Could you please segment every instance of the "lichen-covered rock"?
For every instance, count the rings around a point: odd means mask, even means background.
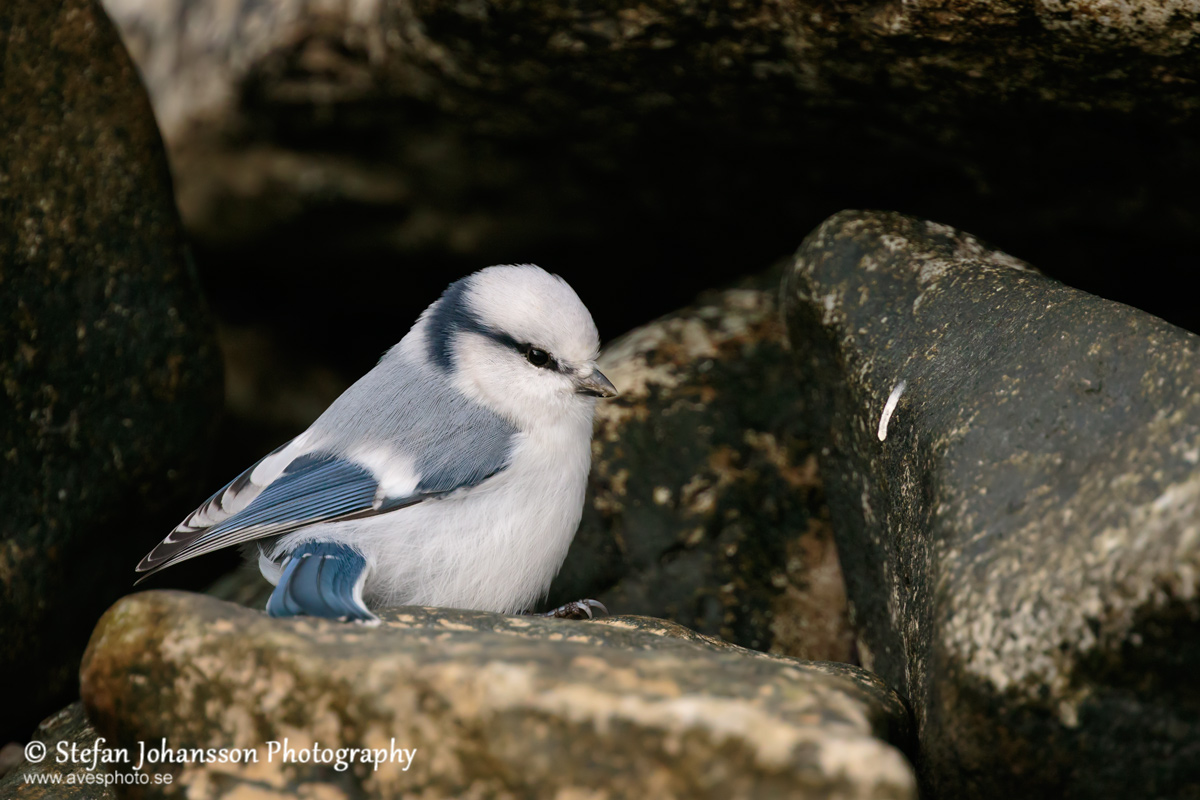
[[[1194,797],[1200,794],[1200,697],[1194,689],[1200,651],[1200,338],[1139,311],[1072,289],[950,227],[895,214],[844,212],[827,220],[802,244],[784,288],[786,314],[814,408],[824,410],[830,438],[822,469],[865,664],[911,699],[919,728],[921,778],[934,797]]]
[[[371,628],[308,618],[277,619],[205,596],[151,591],[124,598],[103,617],[90,643],[81,674],[84,703],[99,732],[125,745],[165,738],[171,748],[250,748],[258,763],[166,765],[175,778],[169,787],[137,787],[143,797],[178,792],[194,798],[326,796],[349,797],[745,797],[914,798],[915,783],[904,755],[907,714],[899,699],[870,674],[844,665],[809,664],[715,643],[667,623],[619,617],[585,623],[438,609],[404,608],[384,612],[384,625]],[[417,752],[377,765],[356,763],[342,772],[327,764],[282,763],[269,744],[286,739],[295,750],[396,747]]]
[[[796,384],[777,304],[780,271],[772,271],[727,291],[710,293],[688,308],[637,329],[607,346],[599,364],[622,394],[597,406],[592,470],[583,521],[548,603],[552,605],[588,595],[604,600],[615,613],[666,617],[749,648],[816,660],[850,661],[853,638],[847,622],[844,590],[828,520],[801,387]]]
[[[187,267],[166,161],[150,107],[134,68],[101,8],[90,0],[46,4],[30,0],[4,0],[0,54],[0,374],[6,409],[0,416],[0,642],[0,674],[8,690],[0,736],[24,739],[49,709],[62,706],[75,694],[79,656],[100,611],[131,586],[135,561],[153,539],[143,533],[175,524],[181,498],[194,499],[194,481],[220,402],[220,361],[194,277]]]
[[[0,776],[0,796],[20,800],[116,800],[116,792],[106,775],[105,767],[88,761],[86,753],[94,749],[100,736],[87,720],[81,703],[76,702],[45,720],[40,724],[30,740],[45,745],[44,756],[36,764],[23,759],[6,774]],[[71,746],[82,756],[72,757]]]

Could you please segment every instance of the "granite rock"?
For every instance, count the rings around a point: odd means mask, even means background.
[[[666,617],[749,648],[814,660],[850,661],[853,657],[844,591],[801,388],[796,383],[777,303],[780,270],[773,270],[725,291],[707,293],[689,307],[634,330],[606,346],[599,365],[622,394],[597,406],[592,469],[583,520],[547,605],[586,596],[598,597],[616,613]]]
[[[828,219],[803,242],[784,287],[785,312],[813,409],[822,410],[828,435],[822,469],[864,663],[911,700],[919,735],[919,772],[929,797],[1193,797],[1200,794],[1200,700],[1192,677],[1200,664],[1200,338],[1135,309],[1070,288],[950,227],[896,214],[847,211]]]
[[[895,694],[871,674],[847,665],[815,664],[750,652],[657,621],[623,617],[585,623],[441,609],[404,608],[385,610],[381,627],[371,628],[308,618],[277,619],[202,595],[150,591],[124,598],[104,616],[93,635],[81,674],[83,700],[100,733],[123,745],[166,738],[169,748],[252,748],[260,755],[257,764],[163,765],[174,777],[169,787],[138,787],[133,797],[185,792],[188,797],[628,797],[739,797],[782,796],[915,798],[915,781],[901,749],[907,742],[907,712]],[[417,750],[411,758],[347,768],[269,760],[270,742],[286,738],[292,748],[389,747]]]
[[[0,736],[24,739],[49,709],[63,706],[76,692],[79,657],[99,613],[132,584],[132,566],[154,538],[132,532],[173,525],[182,499],[190,499],[220,401],[220,363],[206,311],[186,259],[166,161],[147,97],[115,31],[98,5],[88,0],[70,0],[50,6],[31,0],[7,0],[3,5],[0,98],[0,377],[7,409],[0,417],[0,521],[0,676],[9,690]]]
[[[41,722],[30,741],[43,743],[47,755],[36,763],[30,763],[24,757],[5,774],[0,775],[0,796],[20,800],[115,800],[117,795],[104,767],[98,764],[94,766],[83,756],[72,758],[70,748],[74,747],[76,753],[86,753],[94,749],[100,736],[87,720],[81,703],[76,702]]]

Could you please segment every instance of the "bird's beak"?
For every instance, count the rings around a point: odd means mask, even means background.
[[[604,398],[614,397],[619,393],[616,388],[598,369],[594,369],[589,375],[577,381],[576,393]]]

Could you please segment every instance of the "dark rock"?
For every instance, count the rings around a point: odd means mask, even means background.
[[[278,797],[337,792],[337,796],[508,797],[739,797],[790,796],[915,798],[913,777],[899,749],[906,741],[907,712],[894,694],[873,676],[850,666],[813,664],[745,651],[658,621],[624,617],[583,623],[442,609],[403,608],[386,611],[377,629],[306,618],[280,620],[207,597],[173,592],[151,592],[124,598],[104,616],[93,635],[81,674],[84,702],[100,733],[124,744],[166,738],[170,747],[255,748],[261,760],[248,766],[221,764],[174,766],[171,788],[201,799],[255,789]],[[417,750],[405,772],[400,764],[353,765],[348,770],[268,760],[269,742],[285,739],[295,748],[394,747]]]
[[[87,720],[81,703],[77,702],[44,720],[38,727],[31,740],[44,744],[46,756],[37,763],[31,763],[22,756],[7,774],[0,775],[0,796],[27,800],[115,800],[116,792],[108,780],[103,765],[92,765],[83,754],[73,759],[70,748],[74,745],[78,754],[92,751],[100,736]],[[60,752],[59,743],[65,745]]]
[[[849,202],[909,209],[1019,243],[1022,252],[1060,255],[1055,268],[1111,291],[1136,293],[1199,325],[1194,306],[1126,276],[1131,268],[1168,277],[1188,263],[1200,240],[1200,205],[1192,188],[1200,175],[1200,11],[1196,0],[1081,0],[1032,4],[1018,0],[913,0],[710,5],[674,2],[449,4],[415,0],[315,4],[301,0],[231,3],[184,0],[106,0],[147,80],[168,142],[186,225],[207,247],[206,271],[215,289],[235,282],[243,291],[213,293],[228,313],[272,314],[313,346],[389,324],[397,303],[419,312],[414,283],[436,292],[450,277],[500,260],[533,259],[568,275],[584,297],[598,297],[601,330],[621,332],[790,249],[796,224],[813,224]],[[292,313],[298,302],[338,297],[319,321]],[[395,337],[372,335],[372,356]]]
[[[578,597],[597,596],[615,613],[664,617],[747,647],[807,659],[849,661],[852,656],[844,590],[810,438],[810,426],[777,306],[780,271],[772,271],[728,291],[707,294],[693,306],[637,329],[607,346],[599,364],[622,393],[598,406],[592,470],[583,521],[548,603],[549,608]]]
[[[861,632],[863,662],[909,697],[919,726],[921,778],[931,797],[1194,797],[1200,794],[1200,696],[1193,687],[1200,660],[1200,339],[1143,312],[1069,288],[947,226],[889,213],[842,212],[806,238],[784,287],[785,311],[815,409],[824,409],[830,436],[822,466],[852,609]],[[880,420],[889,397],[903,380],[906,386],[882,437]]]
[[[9,742],[0,748],[0,780],[14,768],[26,762],[22,745],[16,742]]]
[[[8,409],[0,420],[0,449],[4,462],[0,496],[0,642],[0,679],[9,688],[0,735],[23,739],[49,708],[60,707],[76,694],[78,664],[88,633],[102,609],[132,585],[132,567],[158,531],[177,522],[181,499],[195,499],[194,480],[220,403],[221,379],[217,351],[193,274],[187,267],[166,163],[150,106],[133,66],[102,10],[89,0],[45,4],[31,0],[7,0],[3,5],[2,83],[0,89],[0,376]]]

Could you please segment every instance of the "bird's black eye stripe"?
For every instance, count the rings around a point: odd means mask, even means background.
[[[528,344],[522,344],[519,349],[526,359],[534,366],[544,368],[555,368],[556,364],[551,355],[546,351]]]

